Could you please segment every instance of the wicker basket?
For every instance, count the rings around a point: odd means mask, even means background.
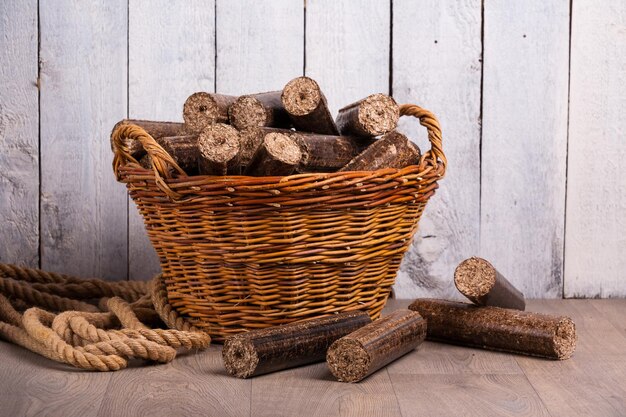
[[[413,105],[402,105],[401,114],[417,117],[428,132],[431,149],[422,156],[419,164],[401,169],[384,169],[376,171],[292,175],[287,177],[205,176],[186,176],[169,155],[140,126],[122,125],[112,135],[115,156],[113,167],[119,181],[124,182],[143,217],[149,237],[159,257],[170,305],[194,324],[218,339],[248,329],[265,327],[332,313],[360,309],[368,311],[372,318],[378,317],[388,297],[403,255],[411,241],[424,208],[445,171],[446,159],[441,147],[441,132],[436,118],[429,112]],[[140,140],[153,162],[153,170],[143,169],[130,155],[124,139]]]

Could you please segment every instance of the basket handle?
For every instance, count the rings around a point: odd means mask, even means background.
[[[126,124],[117,127],[111,134],[111,140],[114,152],[113,167],[114,172],[118,181],[121,180],[120,168],[130,163],[139,164],[137,160],[130,154],[126,141],[127,139],[134,140],[138,140],[152,160],[152,167],[155,177],[156,185],[172,199],[176,200],[182,197],[180,194],[172,190],[163,179],[172,179],[172,171],[176,171],[181,176],[187,176],[186,174],[175,161],[155,140],[155,139],[139,126],[131,124]]]
[[[400,106],[400,116],[412,116],[419,119],[420,124],[426,128],[428,132],[428,138],[432,148],[426,153],[425,157],[431,159],[433,163],[433,166],[437,167],[440,161],[442,165],[442,177],[445,172],[447,164],[447,159],[442,148],[442,138],[441,129],[438,120],[431,112],[416,105],[410,104],[404,104]]]

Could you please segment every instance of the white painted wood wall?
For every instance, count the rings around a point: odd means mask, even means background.
[[[391,92],[399,102],[413,102],[435,111],[442,124],[450,171],[423,216],[418,233],[397,277],[397,296],[456,296],[451,277],[456,263],[474,254],[487,257],[530,297],[626,297],[626,3],[622,0],[483,0],[305,0],[3,0],[0,9],[0,261],[86,276],[139,279],[151,276],[159,268],[133,203],[127,197],[125,187],[114,181],[108,137],[113,124],[124,117],[181,120],[182,103],[190,93],[200,90],[235,94],[279,89],[292,77],[306,74],[320,81],[333,110],[373,92]],[[427,147],[424,131],[413,121],[401,126],[423,148]]]

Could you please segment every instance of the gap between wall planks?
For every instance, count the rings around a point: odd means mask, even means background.
[[[388,93],[389,86],[390,22],[390,5],[388,1],[372,0],[362,0],[347,2],[328,0],[306,0],[306,35],[307,43],[305,73],[319,83],[328,101],[331,114],[336,115],[339,109],[347,104],[355,102],[373,93]]]
[[[3,242],[0,246],[0,260],[7,261],[13,260],[31,267],[37,267],[39,263],[39,168],[38,72],[37,0],[0,2],[0,14],[3,18],[0,27],[0,107],[0,219],[0,232]]]
[[[484,12],[484,64],[481,187],[481,256],[493,261],[494,266],[507,275],[508,279],[529,298],[545,297],[557,298],[562,296],[565,193],[565,173],[567,130],[569,21],[569,2],[545,2],[541,0],[514,2],[501,0],[486,2]]]
[[[225,94],[238,95],[281,90],[288,81],[302,74],[304,54],[304,10],[301,2],[290,0],[259,1],[251,0],[232,1],[226,0],[217,0],[216,40],[217,48],[216,77],[216,90]]]
[[[566,241],[565,250],[565,297],[626,297],[625,275],[626,265],[626,95],[626,2],[619,0],[604,1],[601,5],[588,0],[574,0],[572,18],[570,104],[567,191]]]
[[[399,102],[415,103],[432,111],[440,119],[443,135],[443,147],[449,162],[449,168],[436,194],[428,203],[413,244],[405,256],[395,286],[396,293],[401,297],[433,296],[449,298],[460,298],[453,283],[454,268],[463,259],[479,252],[480,159],[481,43],[481,1],[430,0],[416,8],[412,0],[393,0],[393,94]],[[413,120],[401,127],[418,143],[424,153],[429,148],[424,128]]]
[[[48,270],[80,275],[119,279],[127,276],[127,226],[126,191],[116,182],[112,173],[110,144],[107,138],[114,123],[126,116],[126,86],[127,0],[115,0],[104,2],[86,2],[78,0],[40,1],[40,60],[41,64],[40,117],[41,159],[41,268]]]
[[[352,9],[322,0],[295,2],[260,4],[249,1],[209,4],[199,1],[184,8],[139,0],[93,5],[71,0],[53,6],[31,2],[7,1],[0,6],[8,23],[2,26],[2,54],[0,113],[0,195],[1,231],[7,243],[0,248],[0,260],[84,275],[119,277],[145,278],[159,267],[133,203],[127,205],[125,187],[115,182],[110,168],[109,131],[114,122],[126,116],[180,119],[179,108],[188,93],[200,89],[237,93],[276,89],[303,72],[320,79],[334,109],[374,90],[386,92],[385,76],[399,101],[415,102],[435,112],[442,122],[450,170],[436,197],[429,203],[414,245],[404,262],[396,287],[400,296],[452,295],[452,269],[462,258],[476,254],[487,256],[530,296],[560,296],[562,289],[567,105],[569,6],[557,4],[485,2],[483,22],[479,1],[432,3],[415,8],[408,0],[363,1]],[[620,284],[623,220],[626,216],[620,164],[626,151],[622,140],[626,122],[618,110],[623,108],[623,53],[617,49],[623,42],[624,5],[617,1],[593,5],[583,0],[575,0],[572,19],[567,230],[565,245],[565,296],[624,296],[626,291]],[[402,126],[425,151],[427,147],[422,129],[413,122]],[[41,57],[41,94],[37,112],[37,55]],[[481,69],[484,124],[480,162]],[[600,142],[605,157],[590,158]],[[485,68],[481,68],[480,49],[485,49]],[[484,22],[485,34],[481,45],[481,26]],[[40,118],[41,150],[37,137]],[[479,184],[482,169],[482,203]]]
[[[215,1],[195,0],[191,1],[183,0],[129,0],[128,68],[129,80],[129,118],[176,121],[182,122],[182,107],[187,97],[197,91],[213,92],[215,83]],[[147,236],[143,220],[130,196],[128,200],[129,230],[128,250],[129,256],[129,279],[149,279],[160,271],[158,258]],[[121,188],[126,188],[121,184],[117,184]]]

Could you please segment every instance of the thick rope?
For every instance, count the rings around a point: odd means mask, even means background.
[[[169,362],[175,358],[177,349],[198,350],[206,348],[210,342],[209,335],[197,329],[177,314],[168,303],[166,290],[160,275],[155,277],[151,283],[122,281],[110,282],[94,279],[85,279],[7,264],[0,264],[0,338],[21,346],[50,359],[87,370],[110,371],[124,369],[131,357],[163,363]],[[157,321],[164,323],[170,329],[150,328]]]
[[[38,306],[51,309],[57,311],[67,310],[69,309],[83,311],[98,311],[97,307],[91,304],[78,300],[67,298],[32,288],[32,284],[8,278],[2,278],[0,281],[0,293],[10,297],[18,298],[27,303]]]
[[[140,281],[119,281],[113,282],[96,279],[82,279],[68,275],[58,274],[36,269],[24,268],[9,264],[0,264],[0,278],[7,278],[24,283],[31,283],[30,288],[45,293],[53,294],[59,297],[78,299],[88,299],[117,296],[127,301],[134,301],[148,292],[148,282]]]

